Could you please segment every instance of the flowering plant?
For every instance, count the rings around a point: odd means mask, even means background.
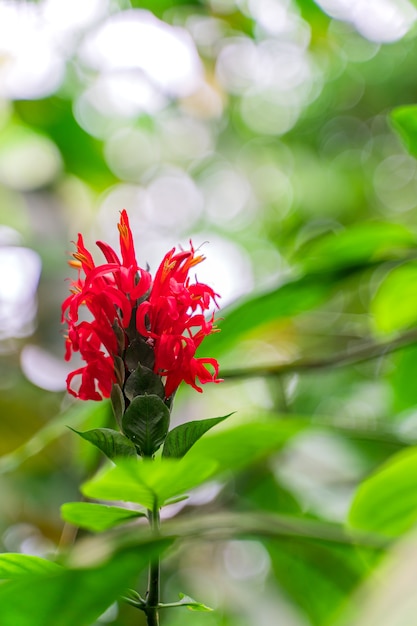
[[[96,242],[106,261],[98,266],[85,246],[82,234],[78,235],[77,248],[70,265],[78,270],[78,277],[71,282],[71,294],[62,304],[62,321],[68,325],[65,359],[70,360],[74,352],[78,352],[85,364],[71,372],[67,378],[67,388],[70,394],[83,400],[111,399],[114,414],[122,432],[106,428],[99,428],[79,434],[117,462],[122,457],[137,457],[154,458],[155,453],[164,443],[162,456],[182,457],[198,438],[224,418],[216,418],[182,425],[168,433],[173,397],[182,380],[201,393],[201,383],[220,382],[218,362],[213,358],[195,357],[196,350],[206,336],[215,331],[214,312],[205,317],[212,306],[217,306],[217,294],[206,284],[196,281],[192,283],[189,276],[190,270],[204,260],[203,255],[197,254],[191,242],[189,251],[171,249],[163,259],[153,278],[148,270],[138,266],[127,212],[123,210],[118,224],[121,258],[106,242]],[[159,558],[151,560],[149,567],[149,584],[146,600],[133,591],[128,601],[145,612],[149,625],[158,624],[159,592]],[[163,503],[153,492],[151,498],[146,501],[150,526],[158,534],[160,521],[159,510]],[[182,605],[196,603],[190,599],[177,604]],[[80,316],[86,310],[87,318]]]

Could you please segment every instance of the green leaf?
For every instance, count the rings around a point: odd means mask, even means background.
[[[158,458],[153,461],[149,460],[123,459],[117,460],[117,466],[106,470],[82,486],[82,492],[88,497],[106,500],[121,500],[135,502],[150,509],[155,505],[161,506],[169,500],[220,475],[241,469],[280,449],[293,436],[305,427],[305,423],[301,424],[295,420],[258,422],[238,426],[209,436],[200,438],[182,459]]]
[[[128,587],[132,585],[141,571],[146,568],[149,560],[164,546],[163,542],[148,545],[141,545],[139,549],[125,550],[114,555],[107,562],[96,567],[63,568],[54,572],[25,576],[20,580],[4,582],[0,587],[1,626],[91,626],[103,612],[121,596]]]
[[[51,561],[35,556],[18,553],[6,553],[4,554],[0,554],[0,579],[8,579],[15,580],[26,576],[30,576],[36,574],[45,574],[59,572],[62,568],[61,566]]]
[[[61,505],[61,515],[64,520],[76,526],[95,532],[105,531],[118,525],[136,518],[145,516],[144,513],[119,507],[93,503],[79,502],[72,502]]]
[[[336,232],[327,233],[305,244],[296,255],[306,270],[313,271],[333,270],[340,268],[361,266],[367,263],[398,258],[399,251],[416,246],[416,237],[403,225],[381,222],[369,222],[354,225],[347,229]]]
[[[89,497],[98,499],[134,502],[151,510],[155,505],[160,507],[173,498],[181,495],[193,488],[198,486],[213,475],[215,468],[215,462],[203,458],[197,460],[157,459],[153,460],[147,459],[139,460],[126,458],[118,460],[116,466],[105,470],[96,477],[84,484],[81,489],[83,494]]]
[[[72,431],[91,443],[99,449],[111,459],[122,457],[137,457],[137,452],[135,446],[131,441],[120,432],[107,428],[99,428],[84,432],[80,432],[71,428]]]
[[[133,371],[137,369],[140,364],[152,370],[154,365],[155,357],[154,350],[144,339],[132,338],[129,345],[126,350],[125,357],[125,362],[129,371]]]
[[[412,528],[417,522],[417,446],[397,453],[381,468],[362,483],[359,487],[354,498],[349,515],[349,524],[351,528],[375,532],[388,537],[396,537],[400,536]]]
[[[155,395],[139,395],[134,398],[123,416],[122,425],[124,432],[140,451],[143,456],[152,456],[164,441],[168,431],[170,416],[170,411],[159,396]]]
[[[210,612],[214,610],[213,609],[201,603],[196,601],[191,597],[180,592],[179,594],[180,600],[180,605],[184,605],[192,611],[206,612]]]
[[[125,385],[124,392],[127,398],[131,401],[137,396],[144,395],[154,395],[158,396],[163,400],[165,396],[165,389],[163,384],[161,378],[150,369],[140,364],[139,364],[137,368],[129,377]]]
[[[224,420],[233,413],[220,417],[193,421],[182,424],[178,426],[169,432],[166,438],[163,449],[163,457],[179,458],[183,456],[194,444],[201,436],[213,427]]]
[[[408,105],[395,108],[391,113],[390,117],[393,128],[401,138],[409,152],[415,157],[417,157],[417,105]]]
[[[254,463],[280,449],[295,435],[305,428],[305,422],[298,421],[295,417],[290,420],[277,417],[272,421],[261,421],[243,424],[217,432],[210,433],[207,437],[200,438],[182,459],[195,462],[199,459],[210,459],[216,462],[215,476],[230,471],[236,471]]]
[[[417,323],[417,262],[411,262],[402,265],[389,272],[381,284],[377,292],[371,305],[371,311],[374,316],[376,326],[378,330],[388,333],[409,327]]]
[[[218,356],[225,353],[243,338],[252,334],[256,329],[283,318],[292,317],[314,308],[321,304],[332,291],[334,283],[331,279],[323,280],[324,277],[308,276],[287,283],[272,291],[256,296],[237,305],[232,305],[228,308],[222,309],[221,318],[217,323],[222,332],[207,336],[197,354],[201,356],[203,352],[212,356]]]

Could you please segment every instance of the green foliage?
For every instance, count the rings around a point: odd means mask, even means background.
[[[61,515],[64,520],[78,527],[95,532],[101,532],[107,530],[124,523],[144,516],[145,514],[141,512],[124,508],[93,503],[81,502],[64,503],[61,508]]]
[[[116,466],[106,470],[82,486],[82,491],[87,497],[108,500],[123,500],[137,503],[149,509],[162,506],[168,501],[207,481],[232,471],[236,471],[280,449],[301,427],[295,423],[278,422],[272,423],[246,424],[206,437],[201,437],[182,459],[160,458],[153,460],[119,459]]]
[[[163,457],[180,458],[192,447],[197,440],[209,430],[224,420],[232,414],[220,417],[187,422],[176,427],[169,432],[165,441],[162,453]]]

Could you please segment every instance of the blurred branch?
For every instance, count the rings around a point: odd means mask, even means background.
[[[279,376],[286,374],[321,369],[325,369],[331,367],[342,367],[356,364],[382,357],[412,345],[417,344],[417,329],[415,328],[398,336],[394,339],[388,342],[364,342],[347,351],[344,351],[322,359],[305,361],[301,360],[283,364],[263,366],[258,366],[251,368],[242,368],[225,370],[221,372],[222,378],[228,380],[242,378]]]
[[[303,539],[316,539],[336,543],[362,546],[377,549],[388,548],[392,540],[385,536],[346,528],[338,525],[311,519],[305,519],[280,514],[260,512],[226,512],[216,513],[209,516],[194,516],[188,519],[184,518],[165,522],[163,528],[165,537],[179,536],[188,537],[202,535],[206,539],[222,539],[226,537],[240,535],[253,535],[271,538],[288,537]]]

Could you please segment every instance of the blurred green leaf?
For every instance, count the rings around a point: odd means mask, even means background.
[[[34,574],[30,577],[26,576],[21,580],[5,582],[0,587],[0,614],[2,626],[89,626],[112,604],[117,600],[134,580],[139,572],[147,566],[150,556],[155,554],[157,547],[142,545],[140,550],[124,551],[114,555],[103,565],[92,568],[61,569],[55,573]]]
[[[121,433],[112,429],[106,428],[99,428],[83,432],[80,432],[72,428],[71,430],[87,441],[91,443],[104,453],[108,458],[112,459],[124,456],[130,456],[137,457],[137,452],[135,446],[128,438]]]
[[[409,262],[398,267],[389,272],[382,282],[371,304],[371,311],[374,317],[376,328],[381,331],[389,333],[409,327],[417,323],[417,262]]]
[[[36,575],[37,574],[47,574],[59,572],[62,568],[61,566],[53,562],[40,557],[18,553],[6,553],[4,554],[0,554],[0,579],[6,579],[15,580],[23,577]]]
[[[331,545],[321,541],[300,542],[296,540],[288,539],[284,542],[280,541],[265,541],[272,563],[272,567],[277,579],[278,584],[283,588],[294,604],[305,613],[311,623],[315,626],[330,624],[349,596],[368,572],[361,556],[353,546]]]
[[[306,422],[299,420],[295,417],[290,420],[285,420],[277,417],[276,421],[253,422],[244,424],[217,432],[211,432],[205,437],[200,438],[187,453],[183,460],[187,462],[196,462],[200,459],[209,459],[216,462],[215,476],[219,475],[225,472],[239,470],[254,463],[280,449],[294,436],[306,427]]]
[[[396,454],[381,468],[363,482],[359,487],[356,493],[350,510],[348,523],[351,528],[380,533],[388,537],[398,537],[410,530],[417,522],[417,448],[413,447]]]
[[[93,419],[99,422],[103,422],[107,417],[109,407],[107,402],[98,403],[94,402],[76,402],[69,409],[53,418],[28,441],[12,452],[0,458],[0,474],[10,472],[15,470],[26,460],[42,451],[49,444],[56,439],[67,433],[66,425],[70,424],[74,427],[82,424],[88,420]]]
[[[62,519],[78,527],[95,532],[101,532],[114,527],[120,524],[145,515],[143,512],[128,509],[119,507],[93,503],[79,502],[70,502],[62,505],[61,510]]]
[[[221,318],[216,325],[221,329],[221,333],[215,333],[206,337],[203,344],[204,353],[216,356],[225,353],[239,341],[254,330],[271,322],[285,318],[289,318],[319,306],[332,291],[334,283],[330,275],[328,280],[315,276],[306,276],[283,285],[275,290],[256,296],[245,301],[241,304],[234,305],[221,310]]]
[[[87,497],[108,500],[120,500],[137,503],[149,509],[153,509],[154,505],[161,507],[168,500],[182,494],[190,489],[199,485],[209,478],[212,474],[214,469],[214,463],[201,459],[197,463],[187,462],[170,459],[141,460],[131,459],[120,459],[116,466],[106,470],[82,486],[82,491]]]
[[[167,458],[180,458],[193,446],[195,442],[209,430],[230,416],[231,414],[216,418],[211,418],[203,420],[197,420],[184,423],[169,431],[164,444],[162,455]]]
[[[314,271],[333,270],[341,268],[361,266],[366,263],[398,258],[406,249],[415,249],[417,241],[413,233],[404,226],[395,223],[369,222],[357,224],[336,233],[328,233],[304,245],[297,254],[297,257],[306,271]]]
[[[15,110],[22,120],[33,128],[41,130],[48,134],[58,147],[64,160],[66,168],[68,171],[100,189],[105,189],[117,180],[108,168],[103,155],[102,142],[94,138],[82,129],[73,117],[72,102],[56,96],[52,96],[44,99],[34,100],[23,100],[15,102]]]
[[[417,157],[417,105],[408,105],[395,108],[391,113],[390,117],[393,128],[395,129],[403,141],[408,151],[415,157]]]

